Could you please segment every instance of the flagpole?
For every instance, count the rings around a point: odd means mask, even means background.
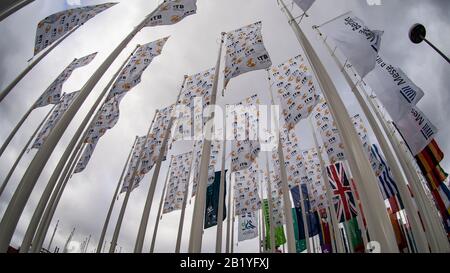
[[[276,245],[275,238],[274,229],[274,225],[273,210],[272,212],[273,206],[272,192],[271,183],[272,183],[271,178],[271,173],[269,165],[269,157],[266,153],[266,159],[267,179],[268,177],[267,184],[268,198],[268,202],[269,210],[268,208],[269,220],[269,229],[270,248],[272,253],[275,253],[276,248],[275,243]]]
[[[172,165],[173,157],[174,156],[172,156],[168,166],[166,177],[161,197],[157,214],[155,226],[153,232],[152,240],[151,242],[150,253],[153,253],[156,241],[156,237],[160,221],[162,211],[164,202],[165,195],[167,187],[167,184],[169,180],[170,176],[170,166]]]
[[[91,236],[90,234],[89,237],[85,246],[84,253],[86,253],[90,242]]]
[[[16,192],[13,197],[14,202],[10,202],[0,223],[0,252],[6,252],[15,230],[16,226],[34,187],[41,173],[57,144],[77,112],[92,90],[109,67],[133,38],[145,25],[148,18],[152,17],[162,4],[161,3],[156,10],[146,17],[135,29],[131,31],[117,47],[113,51],[85,84],[80,91],[80,93],[70,106],[47,138],[47,140],[35,156],[20,182],[21,188],[20,192]]]
[[[230,172],[230,179],[228,187],[228,202],[227,221],[226,240],[226,249],[225,253],[230,253],[229,249],[230,245],[231,222],[232,206],[231,200],[232,190],[232,181],[235,179],[232,179],[232,177],[233,173]]]
[[[138,136],[136,136],[133,144],[131,148],[128,156],[119,179],[114,193],[111,202],[101,233],[97,248],[97,253],[101,253],[101,247],[103,244],[110,218],[113,210],[117,195],[118,195],[127,167],[130,162],[131,157],[134,149],[136,145],[138,138]]]
[[[322,175],[322,181],[325,186],[326,190],[327,204],[328,202],[330,216],[331,220],[331,225],[333,229],[333,232],[335,240],[335,245],[337,253],[344,253],[343,243],[339,229],[339,222],[337,218],[336,210],[334,206],[332,191],[331,190],[328,179],[328,174],[326,171],[325,163],[322,156],[322,151],[319,145],[315,129],[312,123],[311,118],[309,118],[309,122],[313,137],[316,151],[317,151],[321,167]]]
[[[57,193],[61,187],[62,179],[57,185],[58,178],[63,170],[62,177],[67,175],[70,165],[67,164],[65,169],[64,167],[67,161],[72,162],[77,152],[82,146],[84,139],[80,138],[83,134],[95,111],[102,101],[120,73],[134,54],[140,45],[137,45],[136,47],[127,59],[123,63],[119,69],[115,73],[95,102],[91,107],[67,146],[51,176],[42,194],[28,227],[30,231],[26,233],[23,241],[27,240],[28,244],[28,248],[33,236],[42,236],[42,234],[47,232],[39,225],[39,221],[48,217],[49,210],[44,212],[47,203],[52,204],[57,196],[55,195],[51,195],[56,185]]]
[[[211,150],[211,137],[212,135],[211,128],[208,129],[205,133],[202,150],[202,155],[200,165],[200,172],[194,206],[190,235],[188,253],[200,253],[202,244],[203,226],[205,206],[205,202],[207,187],[208,173]],[[221,35],[221,39],[215,70],[214,82],[213,83],[211,95],[211,105],[215,106],[216,101],[220,68],[220,62],[222,53],[222,49],[224,41],[224,37],[226,33],[222,32]],[[213,110],[206,124],[213,122],[215,114]]]
[[[263,253],[262,244],[261,245],[262,239],[262,234],[261,229],[262,231],[261,221],[261,217],[258,217],[258,233],[259,253]],[[258,216],[260,213],[258,210],[258,214],[255,214]],[[261,197],[262,199],[262,194]]]
[[[226,122],[224,122],[223,129],[223,144],[222,159],[221,170],[220,185],[219,192],[218,209],[216,237],[216,253],[222,253],[222,244],[223,216],[224,204],[225,182],[225,173],[226,151]]]
[[[188,175],[188,179],[186,183],[184,196],[180,218],[178,231],[176,244],[175,253],[180,253],[181,241],[182,237],[183,229],[185,214],[186,207],[188,196],[189,183],[191,175],[192,167],[194,161],[193,158],[194,156],[192,151],[192,157]]]
[[[154,116],[150,125],[147,132],[145,140],[142,144],[141,150],[139,154],[138,160],[136,164],[136,170],[132,174],[128,184],[126,194],[124,199],[122,205],[117,221],[115,229],[111,241],[109,253],[114,253],[117,243],[118,237],[120,232],[121,226],[130,195],[133,189],[136,175],[140,168],[141,164],[141,160],[143,156],[145,151],[145,147],[148,141],[149,134],[150,134],[154,124],[154,122],[157,117],[159,113],[159,110],[156,110]]]
[[[320,87],[329,105],[329,107],[342,137],[352,172],[359,186],[361,199],[366,218],[371,234],[372,239],[379,242],[381,248],[381,252],[398,253],[398,248],[395,242],[395,237],[392,225],[385,209],[384,201],[377,184],[377,179],[365,154],[362,144],[350,119],[347,111],[332,80],[329,75],[314,49],[298,24],[292,21],[292,15],[285,5],[283,0],[279,0],[283,8],[282,9],[286,15],[289,23],[303,48],[306,56],[318,81]]]
[[[3,182],[0,188],[0,196],[1,196],[9,181],[16,168],[23,156],[27,150],[28,146],[30,145],[32,141],[41,129],[44,124],[52,113],[53,111],[56,107],[56,105],[54,105],[47,114],[42,121],[38,126],[29,139],[20,153]]]
[[[395,157],[379,125],[376,121],[375,118],[361,94],[356,84],[354,83],[345,67],[336,56],[328,43],[324,38],[323,42],[336,63],[340,68],[347,82],[358,101],[379,143],[393,174],[398,186],[400,196],[404,203],[407,214],[409,216],[414,238],[417,242],[418,250],[423,253],[429,252],[428,244],[425,233],[420,222],[419,216],[410,196],[409,191],[407,188],[407,182],[401,172],[401,167]],[[315,28],[319,34],[322,38],[322,34],[318,28]]]
[[[146,200],[139,228],[138,233],[135,244],[134,253],[141,253],[143,246],[150,212],[154,194],[156,187],[161,166],[168,142],[174,120],[173,114],[169,122],[159,154],[155,165],[153,174]],[[186,74],[176,100],[175,105],[177,105],[184,87],[186,81],[188,77]],[[175,109],[172,110],[175,111]]]
[[[23,116],[19,122],[17,124],[13,130],[8,136],[0,148],[0,157],[1,157],[3,153],[15,135],[20,128],[31,113],[35,108],[35,103],[33,103],[33,104],[27,111]]]
[[[4,20],[6,18],[12,14],[19,10],[25,6],[35,1],[33,0],[16,0],[15,3],[5,8],[0,11],[0,21]]]
[[[235,208],[235,202],[233,202],[233,207],[232,220],[231,237],[230,253],[234,253],[234,233],[235,217],[235,212],[234,214]]]
[[[55,235],[59,224],[59,220],[57,220],[57,222],[55,226],[54,230],[50,239],[47,249],[48,250],[50,251],[51,246]]]
[[[261,229],[259,230],[259,234],[260,232],[262,236],[261,235],[262,241],[260,238],[260,243],[262,243],[262,249],[263,253],[266,253],[266,241],[265,234],[266,236],[265,225],[265,220],[263,212],[264,207],[259,211],[261,211],[260,216],[261,222]],[[259,181],[260,190],[260,194],[261,200],[264,200],[263,193],[263,186],[264,180],[265,179],[261,179],[261,175]],[[265,174],[263,173],[265,172],[261,171],[261,174]],[[262,177],[264,178],[264,175]],[[230,182],[231,184],[231,181]],[[230,208],[230,205],[229,206]]]
[[[308,194],[307,199],[305,199],[309,202],[310,206],[309,205],[310,210],[308,212],[307,218],[310,225],[308,225],[308,230],[310,226],[312,229],[311,217],[310,217],[312,210],[311,205],[309,192],[310,193],[312,194],[311,188],[309,184],[310,183],[305,183],[307,188]],[[315,239],[314,240],[315,235],[311,237],[312,241],[312,253],[314,253],[316,252]]]
[[[62,37],[56,41],[46,50],[30,64],[12,81],[0,94],[0,104],[3,100],[18,83],[36,66],[41,60],[57,46],[63,41],[70,35],[80,27],[80,25],[78,25],[75,27],[67,33]]]

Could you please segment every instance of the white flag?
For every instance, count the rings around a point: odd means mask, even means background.
[[[376,66],[373,72],[368,75],[368,81],[371,85],[373,90],[388,112],[394,122],[396,122],[409,113],[412,107],[416,105],[419,100],[424,96],[424,92],[407,77],[400,68],[395,67],[387,63],[379,56],[377,57]]]
[[[88,55],[79,59],[76,59],[70,63],[56,79],[44,92],[37,101],[34,106],[36,108],[45,106],[49,104],[55,104],[59,103],[62,91],[63,85],[71,75],[74,70],[87,65],[96,57],[97,53],[92,54]]]
[[[154,16],[147,18],[146,26],[172,25],[180,21],[184,18],[190,15],[196,14],[197,7],[196,4],[197,0],[168,0],[159,7],[159,9],[153,12]]]
[[[235,215],[241,215],[245,213],[252,212],[261,209],[261,201],[258,192],[259,170],[252,166],[250,168],[240,171],[236,172],[235,174],[234,197],[235,195]]]
[[[406,115],[396,123],[397,127],[401,133],[410,148],[413,155],[417,155],[419,153],[434,139],[436,134],[437,134],[438,130],[424,114],[421,110],[416,107],[410,109],[410,113]]]
[[[258,237],[258,230],[257,226],[258,218],[258,214],[254,212],[251,212],[240,215],[238,221],[239,228],[238,235],[238,241],[243,241],[252,239]]]
[[[272,64],[268,53],[264,46],[261,32],[262,22],[258,22],[253,24],[252,24],[227,33],[226,52],[225,56],[224,85],[225,89],[231,78],[235,77],[247,72],[256,70],[269,68]]]
[[[302,152],[305,164],[305,168],[307,175],[307,182],[311,191],[312,192],[308,191],[309,199],[312,209],[320,209],[325,208],[328,204],[326,197],[326,188],[323,183],[322,176],[322,168],[318,154],[316,149],[314,148],[309,150]]]
[[[363,78],[374,68],[381,42],[382,31],[372,31],[365,25],[363,21],[358,18],[351,12],[349,12],[326,24],[320,27],[327,36],[333,39],[336,44],[348,59],[360,76]]]
[[[73,92],[68,94],[64,94],[59,104],[55,108],[36,138],[31,148],[39,149],[43,144],[57,123],[65,112],[69,107],[79,93],[79,91]]]
[[[308,12],[306,11],[312,6],[315,1],[316,0],[293,0],[304,12]]]
[[[275,171],[276,172],[270,171],[270,179],[272,206],[272,217],[273,223],[275,227],[283,226],[285,224],[284,209],[284,204],[281,178],[279,172]],[[268,173],[264,173],[265,180],[266,184],[269,183]]]
[[[37,26],[35,43],[34,54],[35,55],[62,37],[75,27],[83,24],[101,12],[117,4],[118,3],[107,3],[98,5],[82,7],[67,10],[56,13],[49,16],[40,21]]]
[[[298,122],[307,117],[312,111],[314,107],[318,102],[318,95],[316,91],[312,80],[312,76],[304,62],[303,56],[299,55],[284,63],[270,69],[270,79],[274,89],[276,91],[281,103],[282,112],[286,125],[289,129],[293,129]]]
[[[75,168],[74,173],[78,173],[83,171],[86,167],[93,153],[98,142],[98,138],[95,142],[91,143],[87,143],[85,148]]]
[[[135,145],[133,149],[132,156],[128,165],[128,169],[126,174],[122,185],[121,192],[122,193],[127,191],[131,181],[133,175],[135,176],[132,190],[133,190],[139,185],[139,181],[140,177],[137,172],[138,166],[140,163],[139,157],[140,159],[141,152],[145,145],[147,136],[142,136],[137,138],[137,140]]]
[[[203,144],[203,140],[195,141],[194,148],[194,159],[193,170],[194,174],[193,178],[192,197],[195,196],[200,175],[200,165],[202,154]],[[207,186],[208,186],[214,183],[215,173],[215,166],[218,161],[219,156],[221,149],[222,141],[216,141],[211,142],[211,148],[210,161],[208,169],[208,177]]]

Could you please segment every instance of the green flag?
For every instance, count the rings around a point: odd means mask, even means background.
[[[300,253],[306,250],[307,246],[306,245],[306,241],[303,235],[303,239],[300,239],[299,228],[299,224],[297,220],[298,217],[296,208],[292,208],[292,215],[296,215],[293,218],[294,231],[296,244],[296,252],[299,253]]]
[[[348,233],[349,240],[351,240],[352,245],[354,249],[354,252],[364,252],[364,243],[362,239],[361,232],[359,228],[358,223],[356,217],[355,217],[344,223],[345,227],[349,234]]]
[[[265,221],[266,229],[266,248],[269,249],[271,248],[270,241],[270,226],[269,207],[268,200],[264,198],[263,203],[263,213]],[[279,226],[274,229],[275,244],[277,248],[278,247],[286,243],[286,238],[284,232],[283,226]]]

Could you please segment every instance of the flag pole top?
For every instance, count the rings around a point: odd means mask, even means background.
[[[410,40],[414,43],[417,44],[421,43],[425,38],[426,36],[426,29],[422,24],[416,23],[410,28],[409,35]]]

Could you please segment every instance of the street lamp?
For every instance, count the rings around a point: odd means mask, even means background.
[[[431,43],[426,38],[426,30],[425,26],[422,25],[417,23],[412,26],[409,32],[409,37],[412,42],[416,44],[418,44],[424,41],[429,45],[437,52],[449,63],[450,63],[450,61],[448,57]]]

